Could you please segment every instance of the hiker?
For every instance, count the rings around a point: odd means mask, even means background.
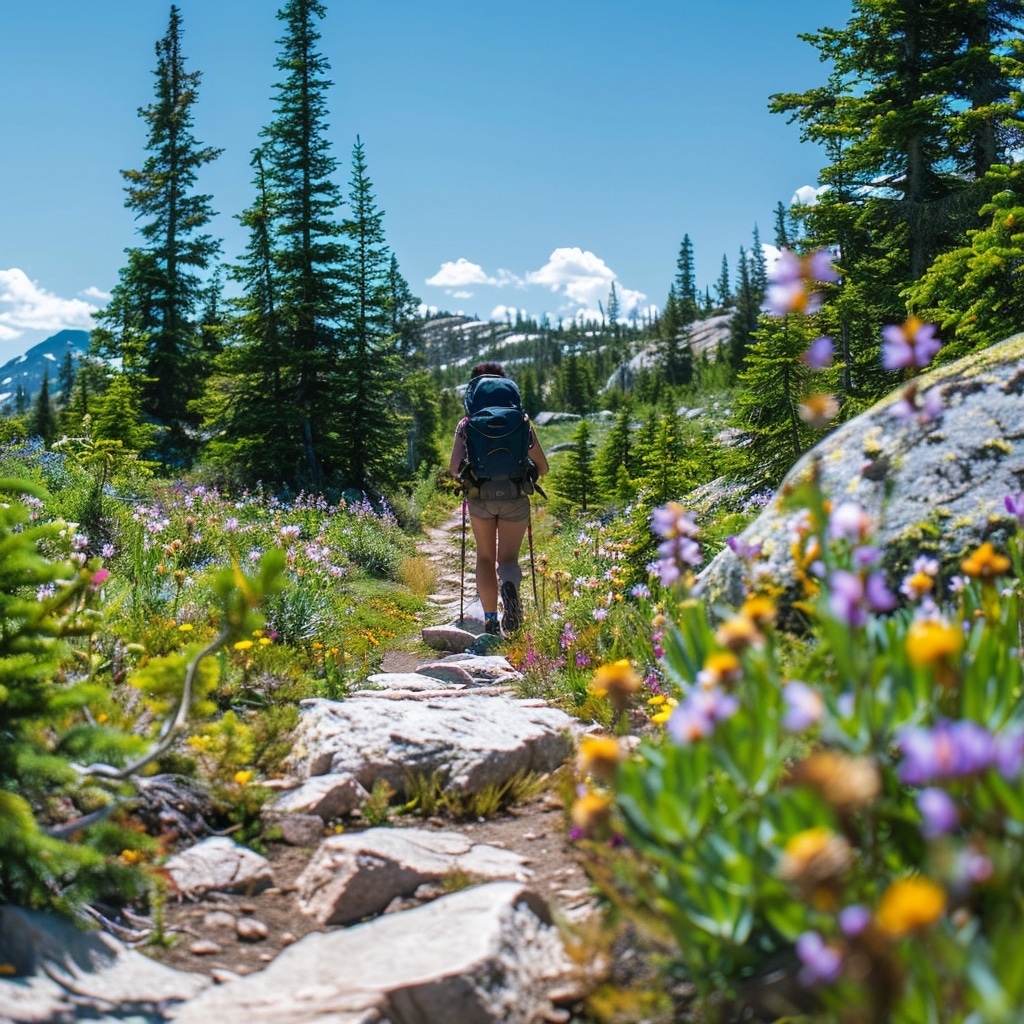
[[[448,472],[466,488],[466,501],[477,549],[476,570],[477,592],[484,611],[486,633],[497,635],[514,633],[522,625],[522,609],[519,591],[522,575],[518,557],[530,520],[530,498],[537,476],[548,473],[548,462],[522,405],[519,391],[498,362],[484,362],[473,369],[464,400],[467,415],[456,430]],[[498,617],[499,590],[503,612],[500,628]]]

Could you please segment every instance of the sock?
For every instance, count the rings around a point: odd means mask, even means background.
[[[484,617],[485,621],[498,621],[498,614],[496,610],[492,612],[485,612]]]

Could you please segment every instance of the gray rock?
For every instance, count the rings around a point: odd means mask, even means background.
[[[896,392],[835,431],[801,459],[788,474],[777,495],[740,537],[746,543],[761,543],[770,580],[793,587],[794,567],[790,551],[791,531],[796,513],[782,507],[781,496],[817,471],[825,494],[835,506],[846,501],[858,503],[878,524],[873,542],[884,551],[887,568],[897,581],[918,553],[926,552],[938,557],[946,570],[955,570],[964,555],[986,539],[1002,547],[1013,525],[1003,505],[1004,496],[1021,492],[1024,466],[1024,333],[923,376],[918,383],[921,391],[936,387],[946,411],[941,419],[926,424],[894,418],[892,411],[902,392]],[[740,603],[744,589],[744,564],[728,548],[717,555],[699,576],[699,586],[710,602]]]
[[[53,915],[5,906],[0,908],[0,962],[14,970],[14,976],[0,978],[0,1021],[32,1024],[73,1019],[78,1012],[108,1019],[147,1014],[157,1018],[171,1004],[189,999],[210,985],[207,976],[170,969],[133,950],[128,950],[106,933],[80,930],[69,920]]]
[[[522,675],[513,668],[505,657],[498,655],[483,655],[465,652],[450,655],[433,664],[440,665],[454,665],[468,673],[477,682],[509,682],[522,678]]]
[[[571,985],[579,972],[570,962],[543,900],[514,882],[494,882],[449,895],[420,907],[341,930],[311,934],[283,951],[264,971],[207,990],[174,1013],[178,1024],[251,1024],[255,1020],[263,1024],[365,1024],[382,1018],[395,1024],[535,1024],[554,1011],[547,993]]]
[[[324,820],[315,814],[287,814],[279,815],[267,814],[264,823],[270,828],[276,829],[282,842],[295,847],[313,847],[323,838],[324,828]]]
[[[304,776],[350,771],[368,791],[382,777],[398,792],[406,790],[410,776],[441,777],[447,790],[466,794],[480,792],[490,785],[501,785],[519,772],[549,772],[559,767],[572,750],[572,718],[557,709],[528,707],[508,698],[462,693],[459,699],[403,700],[350,700],[337,702],[320,699],[304,700],[299,723],[294,733],[290,769]]]
[[[242,917],[237,920],[236,927],[236,933],[239,940],[245,942],[257,942],[265,940],[269,934],[268,926],[263,922],[253,917]]]
[[[416,672],[379,673],[368,677],[366,681],[375,689],[384,690],[403,690],[407,691],[424,690],[438,690],[438,678],[425,673],[420,673],[418,668]]]
[[[163,867],[177,891],[183,895],[195,897],[210,892],[234,892],[245,893],[259,891],[274,884],[272,870],[266,858],[235,843],[228,837],[211,837],[170,858]]]
[[[372,828],[363,832],[330,836],[323,841],[296,882],[299,908],[323,925],[352,924],[366,917],[382,913],[393,899],[413,895],[421,884],[440,881],[451,876],[466,876],[474,881],[508,879],[525,882],[530,874],[521,855],[495,847],[473,843],[461,833],[437,832],[413,828]]]
[[[444,626],[426,627],[421,631],[423,642],[435,650],[446,651],[462,651],[469,647],[475,642],[477,634],[473,633],[454,625],[446,625]]]
[[[431,662],[416,666],[417,674],[450,683],[465,686],[472,686],[475,681],[473,676],[464,668],[454,664],[449,664],[442,662]]]
[[[351,774],[327,774],[308,779],[297,788],[283,793],[270,805],[274,815],[316,815],[322,823],[353,812],[364,805],[369,796],[367,792]]]

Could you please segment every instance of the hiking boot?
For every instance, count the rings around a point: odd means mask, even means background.
[[[500,627],[498,619],[487,619],[484,628],[486,634],[497,636],[500,636]]]
[[[515,632],[522,626],[522,613],[520,601],[515,584],[510,581],[506,581],[501,586],[500,590],[503,608],[502,627],[507,635]]]

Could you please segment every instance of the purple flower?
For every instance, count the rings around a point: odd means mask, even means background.
[[[968,720],[953,722],[943,720],[933,728],[915,727],[902,730],[897,737],[903,758],[898,770],[898,777],[902,782],[912,785],[924,785],[939,779],[960,778],[985,769],[993,764],[995,749],[992,735],[980,725]]]
[[[633,587],[630,592],[634,598],[646,598],[650,597],[650,590],[647,584],[641,583]]]
[[[652,527],[655,533],[663,538],[670,539],[681,537],[692,537],[698,533],[698,529],[682,505],[677,502],[670,502],[655,509],[652,514]]]
[[[884,341],[882,352],[882,362],[884,367],[890,370],[914,367],[921,368],[928,366],[941,346],[941,342],[936,336],[935,324],[926,323],[912,316],[901,325],[887,325],[881,330]]]
[[[1007,495],[1004,499],[1004,503],[1007,510],[1012,516],[1016,518],[1019,526],[1024,525],[1024,492],[1015,496]]]
[[[922,817],[922,834],[927,838],[932,839],[952,831],[959,825],[959,813],[955,803],[951,797],[945,790],[934,787],[922,789],[916,800],[917,807]]]
[[[844,908],[839,915],[839,924],[843,934],[850,938],[855,938],[864,932],[871,922],[872,916],[871,911],[863,905],[854,904]]]
[[[756,541],[752,543],[741,539],[736,536],[729,536],[726,540],[728,547],[743,561],[752,561],[760,555],[762,550],[762,542]]]
[[[788,709],[782,719],[782,726],[790,732],[801,732],[820,722],[824,714],[825,707],[821,695],[809,685],[801,681],[791,680],[782,689],[782,695]]]
[[[802,964],[798,977],[801,984],[808,987],[818,984],[830,984],[839,977],[842,967],[842,960],[839,952],[828,945],[817,931],[808,931],[799,936],[796,943],[796,953]]]
[[[861,576],[845,570],[835,570],[829,578],[829,603],[834,617],[852,628],[858,628],[864,625],[867,619],[864,586]]]
[[[831,536],[836,539],[845,539],[855,543],[864,540],[872,531],[874,524],[871,518],[863,508],[854,502],[843,502],[832,510],[829,519],[829,531]]]
[[[897,605],[897,600],[888,587],[884,574],[876,571],[868,576],[865,587],[865,598],[870,609],[875,613],[892,611]]]
[[[944,407],[941,394],[938,388],[933,387],[920,396],[915,387],[911,383],[904,391],[900,399],[890,407],[890,413],[894,418],[906,421],[915,420],[921,425],[940,419],[944,412]]]
[[[675,742],[681,745],[687,745],[708,736],[713,732],[714,724],[712,720],[693,704],[688,701],[677,706],[672,712],[666,723],[666,731]]]
[[[831,366],[833,359],[833,340],[825,335],[814,340],[801,357],[803,362],[812,370],[820,370]]]
[[[101,557],[104,559],[110,559],[114,557],[115,553],[115,548],[113,544],[109,543],[105,543],[101,549]]]
[[[1003,777],[1011,781],[1019,777],[1024,766],[1024,732],[1005,730],[995,736],[994,743],[993,760],[997,769]]]

